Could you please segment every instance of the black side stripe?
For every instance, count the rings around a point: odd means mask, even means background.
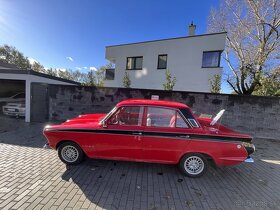
[[[141,136],[147,136],[160,137],[167,138],[165,137],[181,138],[195,140],[206,140],[227,141],[247,142],[251,142],[252,138],[243,138],[226,136],[210,135],[190,134],[186,133],[182,133],[164,132],[158,132],[140,131],[136,131],[116,130],[104,130],[84,129],[60,129],[56,130],[50,130],[56,132],[56,131],[61,132],[73,132],[92,133],[111,134],[132,135],[138,135],[135,133],[141,133]]]

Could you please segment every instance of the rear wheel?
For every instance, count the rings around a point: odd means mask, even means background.
[[[81,162],[83,158],[84,154],[80,146],[73,142],[63,142],[58,148],[58,155],[61,161],[68,165],[75,165]]]
[[[188,154],[184,155],[182,159],[180,160],[179,167],[182,172],[187,176],[195,178],[198,177],[202,176],[207,170],[208,166],[208,163],[206,159],[202,154],[196,153],[191,153],[193,154]]]

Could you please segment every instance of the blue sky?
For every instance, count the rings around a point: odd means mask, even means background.
[[[207,27],[207,18],[211,7],[218,7],[219,0],[144,0],[138,1],[134,0],[0,0],[0,44],[6,44],[14,46],[28,56],[38,61],[46,67],[65,68],[75,69],[86,67],[96,67],[106,64],[105,55],[105,46],[126,43],[183,36],[187,34],[187,27],[192,20],[197,26],[197,34],[201,34],[206,33]]]

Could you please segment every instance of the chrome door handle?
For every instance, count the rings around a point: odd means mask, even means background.
[[[132,135],[142,135],[142,132],[133,132]]]
[[[183,138],[190,138],[190,136],[188,135],[181,135],[178,137]]]

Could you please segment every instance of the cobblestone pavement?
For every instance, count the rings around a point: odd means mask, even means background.
[[[200,178],[194,179],[182,176],[178,171],[176,166],[168,165],[99,160],[86,160],[81,165],[66,169],[65,165],[59,160],[55,151],[41,148],[45,141],[41,133],[44,124],[28,124],[20,120],[14,125],[16,120],[9,118],[0,118],[0,209],[153,209],[245,209],[280,209],[280,142],[260,139],[254,141],[258,150],[253,156],[255,163],[251,164],[242,164],[238,166],[215,169],[211,167],[206,175]]]

